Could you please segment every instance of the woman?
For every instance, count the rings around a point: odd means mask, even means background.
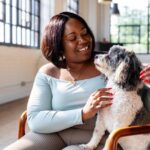
[[[110,106],[112,102],[113,96],[109,90],[112,88],[105,88],[105,80],[99,71],[97,71],[93,62],[94,45],[95,41],[92,33],[86,22],[79,16],[75,14],[67,12],[63,12],[51,18],[51,19],[45,28],[43,36],[41,49],[45,57],[50,63],[47,64],[40,68],[36,76],[27,107],[28,118],[28,122],[31,132],[27,134],[22,138],[5,149],[6,150],[55,150],[60,150],[64,148],[66,150],[80,150],[79,146],[68,146],[70,145],[74,145],[86,143],[90,140],[94,128],[95,116],[98,110]],[[102,145],[99,145],[97,149],[98,150],[102,149]]]
[[[51,19],[45,28],[42,39],[41,48],[44,55],[50,62],[42,67],[40,69],[36,76],[29,100],[27,108],[28,120],[28,124],[31,130],[31,132],[27,134],[17,142],[11,145],[7,149],[30,150],[34,149],[35,150],[39,149],[46,150],[60,150],[67,146],[82,143],[87,143],[92,135],[92,130],[94,126],[94,119],[92,119],[96,114],[99,109],[111,105],[112,95],[109,91],[111,89],[105,88],[105,82],[99,71],[97,71],[93,62],[95,41],[93,34],[85,21],[80,16],[67,12],[63,12],[51,18]],[[108,102],[107,104],[102,104],[103,101]]]

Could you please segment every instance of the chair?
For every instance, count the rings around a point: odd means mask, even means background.
[[[144,124],[146,125],[138,126],[132,126],[123,128],[119,128],[113,131],[109,136],[106,143],[106,149],[109,150],[117,150],[117,146],[119,138],[126,136],[134,135],[139,134],[150,133],[150,124]]]
[[[146,125],[138,126],[132,126],[123,128],[119,128],[113,131],[109,136],[106,143],[107,150],[117,150],[117,144],[119,143],[117,143],[120,137],[126,136],[139,134],[150,133],[150,124],[144,124]],[[25,134],[25,130],[27,117],[27,111],[24,111],[21,115],[19,121],[18,137],[19,140],[22,136],[26,135]]]
[[[25,135],[25,131],[27,116],[27,111],[25,110],[21,115],[19,119],[19,124],[18,135],[18,139],[19,139],[23,136]]]

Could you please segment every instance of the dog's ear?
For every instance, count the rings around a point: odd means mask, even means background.
[[[117,84],[119,84],[119,85],[124,83],[127,77],[126,74],[128,67],[128,66],[124,61],[122,62],[121,62],[119,66],[118,66],[116,71],[115,72],[115,78],[114,79]]]
[[[142,66],[140,62],[136,56],[134,52],[127,52],[127,53],[123,60],[119,65],[117,68],[116,72],[115,73],[115,82],[120,86],[123,88],[127,89],[125,90],[130,90],[137,89],[137,86],[140,84],[141,80],[139,78],[140,72],[142,68]]]

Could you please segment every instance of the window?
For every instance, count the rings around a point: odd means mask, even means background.
[[[134,44],[139,43],[140,45],[140,34],[141,30],[140,32],[141,27],[142,26],[138,25],[133,24],[135,25],[131,25],[127,24],[129,25],[118,25],[118,33],[119,37],[118,41],[119,43],[130,44]]]
[[[10,45],[28,47],[39,48],[40,28],[40,0],[0,0],[0,34],[1,32],[0,40],[0,44],[5,45]]]
[[[74,13],[78,14],[79,12],[79,0],[68,0],[67,3],[67,10]]]
[[[150,2],[149,0],[141,1],[143,0],[138,1],[138,4],[136,1],[126,0],[121,0],[123,1],[118,1],[118,4],[120,12],[120,16],[117,17],[112,15],[111,18],[111,25],[110,32],[111,42],[118,43],[122,43],[127,47],[132,50],[133,50],[137,53],[150,53],[150,40],[149,42],[150,31],[148,31],[148,26],[150,26],[150,21],[148,21],[150,18],[150,12],[148,11],[150,6]],[[149,2],[149,6],[148,4]]]

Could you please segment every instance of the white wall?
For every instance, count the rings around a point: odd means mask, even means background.
[[[37,70],[37,65],[38,65],[37,61],[39,57],[39,50],[29,49],[12,47],[2,46],[0,46],[0,91],[0,103],[4,103],[9,101],[23,97],[28,96],[32,85],[33,79]]]

